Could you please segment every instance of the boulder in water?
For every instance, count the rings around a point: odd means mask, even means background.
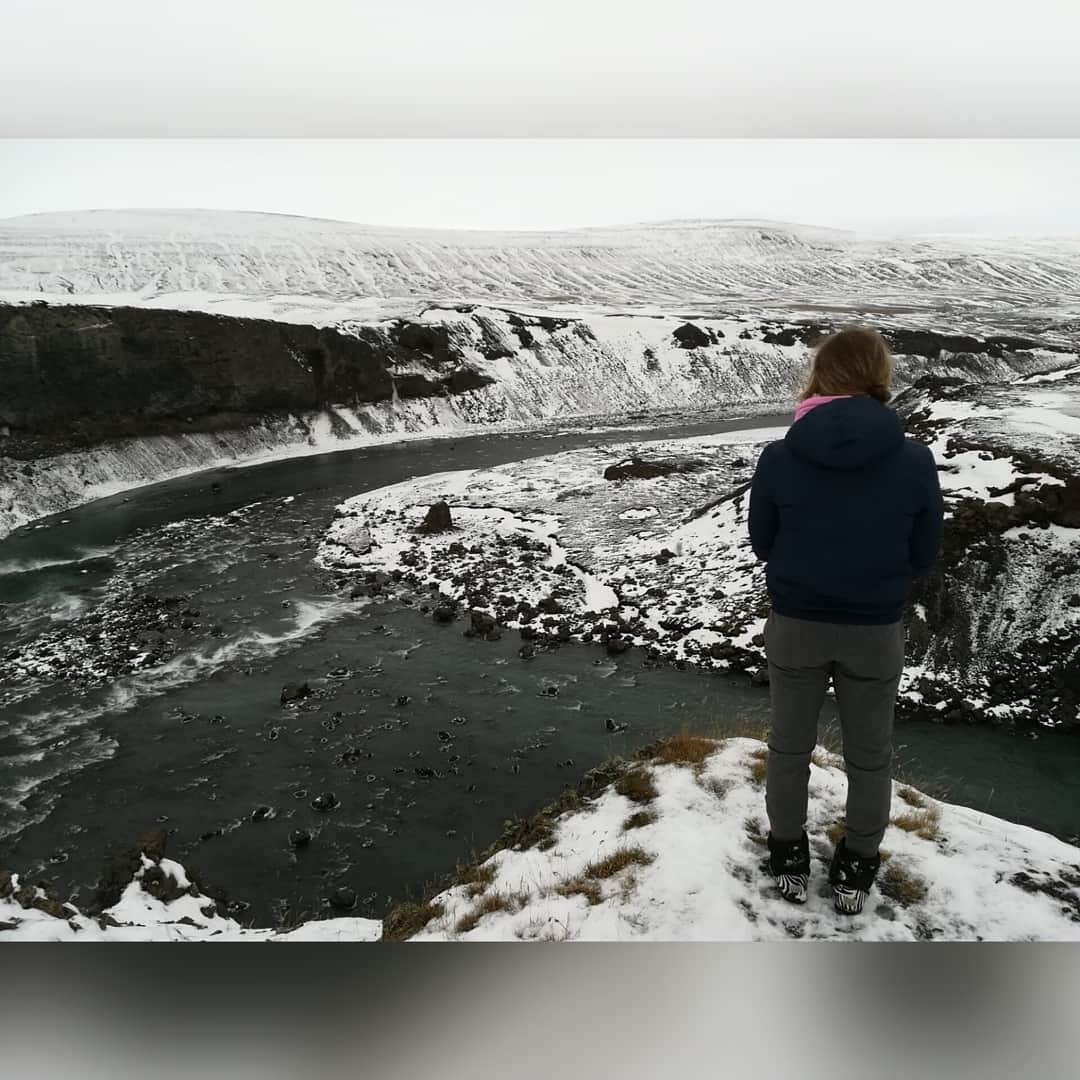
[[[280,696],[280,703],[284,705],[294,703],[307,697],[312,693],[309,684],[305,682],[301,684],[289,684],[283,687]]]
[[[326,792],[315,797],[310,804],[312,808],[318,812],[328,812],[338,807],[340,803],[336,796],[331,792]]]

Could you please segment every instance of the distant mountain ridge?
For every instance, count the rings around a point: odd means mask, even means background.
[[[1000,238],[948,236],[871,239],[840,230],[766,221],[673,221],[547,232],[388,228],[260,212],[193,210],[98,210],[47,213],[0,220],[0,300],[132,305],[204,310],[321,324],[404,313],[431,302],[531,304],[542,310],[577,306],[715,313],[748,305],[775,310],[829,306],[857,312],[902,308],[935,316],[940,328],[1006,330],[1018,308],[1030,319],[1076,319],[1080,314],[1080,238]]]

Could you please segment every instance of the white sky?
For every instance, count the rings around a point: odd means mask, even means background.
[[[261,140],[257,139],[31,140],[0,140],[0,218],[56,209],[190,207],[273,211],[384,225],[474,228],[559,228],[681,218],[762,218],[875,232],[932,231],[1080,234],[1080,140],[752,139],[624,139]]]

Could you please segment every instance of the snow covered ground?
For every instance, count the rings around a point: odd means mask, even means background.
[[[648,646],[673,659],[695,659],[712,666],[741,666],[763,625],[763,574],[746,541],[744,488],[762,444],[783,435],[784,428],[766,428],[684,440],[619,444],[567,452],[482,470],[436,474],[366,493],[343,504],[318,553],[323,564],[343,570],[401,572],[455,602],[490,613],[503,626],[533,625],[584,640],[616,638],[622,643]],[[434,535],[415,533],[430,504],[447,500],[456,525],[452,531]],[[604,473],[636,457],[661,466],[667,474],[651,478],[604,479]],[[689,521],[693,511],[726,494],[735,496]]]
[[[904,312],[908,320],[953,320],[966,331],[1011,325],[1016,313],[1074,317],[1080,310],[1080,239],[932,236],[876,241],[841,231],[760,221],[677,221],[563,232],[472,232],[381,228],[283,215],[196,210],[101,210],[33,215],[0,221],[0,299],[160,306],[328,325],[347,319],[408,315],[434,300],[527,304],[544,311],[628,307],[716,313],[751,299],[764,310],[810,313],[823,309]]]
[[[389,913],[384,925],[415,941],[716,940],[1080,940],[1080,850],[1038,831],[926,797],[908,787],[895,784],[881,874],[864,913],[851,919],[835,915],[825,875],[844,810],[846,783],[840,760],[820,749],[811,767],[809,823],[813,870],[809,902],[796,908],[777,897],[765,869],[763,786],[765,745],[751,738],[717,741],[678,736],[628,762],[609,763],[610,782],[549,819],[524,842],[503,847],[461,875],[466,879],[419,905],[403,906],[411,930],[402,934],[403,910]],[[374,941],[383,936],[384,921],[352,918],[315,920],[288,931],[242,928],[194,885],[182,866],[164,857],[143,855],[118,901],[93,918],[10,876],[0,878],[0,941]]]
[[[638,645],[667,660],[756,672],[764,666],[765,571],[748,546],[746,487],[762,445],[785,434],[778,428],[681,440],[629,443],[582,449],[478,471],[436,474],[364,494],[342,504],[319,552],[323,564],[348,572],[398,572],[413,584],[435,589],[461,615],[477,609],[507,628],[525,628],[542,643],[547,638],[606,642],[613,652]],[[1053,726],[1078,720],[1067,675],[1080,623],[1080,518],[1070,510],[1042,510],[1038,498],[1059,505],[1080,454],[1071,428],[1076,397],[1067,380],[1046,384],[955,387],[927,398],[917,390],[905,406],[938,459],[948,518],[943,575],[926,585],[933,595],[914,606],[911,619],[911,660],[901,690],[903,701],[945,715],[960,707],[966,718]],[[949,553],[964,546],[973,505],[1003,516],[990,553],[953,565]],[[449,504],[456,528],[433,536],[415,532],[429,506],[441,499]],[[605,472],[638,459],[664,475],[605,479]]]
[[[143,853],[141,863],[117,902],[93,917],[46,895],[45,891],[12,875],[0,875],[0,944],[12,941],[163,941],[174,942],[197,941],[373,941],[382,934],[381,921],[358,918],[341,918],[312,921],[289,931],[247,928],[221,913],[214,901],[202,894],[181,865],[164,857],[152,858]]]
[[[840,939],[874,941],[947,940],[1080,940],[1080,850],[1039,832],[964,808],[937,802],[897,784],[894,791],[879,883],[862,915],[850,919],[834,914],[826,873],[833,845],[829,832],[843,816],[847,781],[835,758],[820,751],[811,769],[809,823],[813,869],[808,903],[800,908],[779,899],[765,871],[763,784],[764,745],[750,738],[739,738],[700,748],[688,739],[690,760],[667,764],[654,758],[629,765],[634,782],[619,782],[579,809],[561,816],[542,845],[501,850],[473,872],[474,879],[431,898],[431,917],[412,940],[749,940]]]

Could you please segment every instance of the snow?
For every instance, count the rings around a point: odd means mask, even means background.
[[[567,620],[584,619],[570,629],[575,639],[588,630],[596,614],[621,609],[640,617],[642,627],[625,635],[635,644],[653,646],[667,656],[724,668],[728,661],[708,655],[709,645],[724,641],[738,649],[749,649],[762,628],[761,601],[764,571],[746,542],[745,500],[731,499],[687,521],[688,513],[748,481],[759,447],[783,435],[787,428],[769,427],[677,440],[652,440],[579,449],[480,470],[441,473],[370,491],[340,505],[319,549],[318,560],[326,566],[348,570],[405,570],[445,596],[464,601],[474,591],[487,596],[506,595],[533,605],[555,595]],[[653,479],[605,480],[605,467],[632,457],[691,464],[692,468]],[[451,532],[420,536],[415,531],[430,505],[447,500],[455,527]],[[357,533],[372,540],[370,550],[349,546]],[[662,565],[657,563],[657,554],[665,548],[677,554]],[[528,562],[530,547],[545,554],[540,562]],[[652,512],[645,518],[637,516],[644,501]],[[572,577],[558,572],[564,563],[571,567]],[[675,617],[675,627],[660,625]]]
[[[827,754],[811,767],[809,832],[812,838],[813,877],[807,905],[791,906],[778,897],[762,867],[765,851],[753,834],[767,831],[762,790],[750,777],[752,755],[764,749],[755,739],[732,739],[718,745],[699,773],[688,765],[647,765],[659,794],[648,806],[657,820],[627,832],[625,822],[642,807],[609,788],[591,804],[559,819],[551,849],[501,850],[489,860],[495,876],[479,899],[459,885],[432,898],[444,911],[412,940],[512,941],[516,940],[721,941],[820,939],[907,941],[930,937],[947,940],[1080,940],[1080,850],[1039,832],[964,808],[924,798],[926,806],[940,815],[939,837],[931,841],[890,824],[882,847],[889,855],[880,874],[890,897],[878,885],[862,915],[846,919],[835,914],[825,880],[831,848],[823,833],[845,813],[846,777]],[[558,888],[579,879],[589,865],[628,847],[640,847],[650,860],[599,882],[599,903]],[[484,896],[508,897],[506,908],[482,916],[473,929],[456,927]],[[923,882],[925,898],[904,903],[890,883],[899,876]],[[1015,881],[1019,873],[1064,892],[1058,901],[1047,892],[1028,892]],[[902,785],[895,785],[890,815],[893,820],[913,809],[897,795]]]
[[[122,304],[193,309],[327,325],[347,319],[416,313],[420,302],[523,302],[546,310],[583,304],[614,312],[627,307],[710,311],[739,298],[778,310],[827,306],[881,310],[906,306],[908,321],[937,317],[949,307],[970,327],[982,317],[1008,325],[1016,310],[1065,311],[1076,304],[1080,243],[1072,239],[933,237],[869,239],[834,230],[761,221],[678,221],[556,232],[489,232],[382,228],[282,215],[201,210],[102,210],[34,215],[0,221],[0,300]]]
[[[879,881],[860,917],[836,916],[825,878],[831,847],[825,831],[843,817],[847,784],[838,758],[819,748],[811,765],[809,821],[814,869],[807,905],[791,906],[777,896],[765,871],[763,790],[750,771],[765,747],[751,738],[718,741],[700,766],[646,762],[637,766],[650,774],[658,795],[646,804],[632,802],[609,786],[578,810],[560,816],[548,849],[500,849],[483,864],[493,875],[479,896],[470,886],[454,886],[431,899],[442,911],[412,941],[499,941],[562,940],[644,941],[853,940],[1080,940],[1080,849],[1042,833],[971,809],[940,802],[894,784]],[[0,941],[376,941],[382,934],[380,919],[342,918],[310,921],[288,931],[245,927],[222,915],[191,884],[182,866],[165,858],[156,865],[186,893],[166,903],[147,892],[142,878],[156,863],[143,854],[139,870],[101,922],[68,905],[63,919],[8,898],[0,900]],[[595,904],[574,888],[597,862],[628,848],[639,849],[640,861],[596,882]],[[927,839],[896,826],[896,819],[913,811],[902,790],[936,820],[936,834]],[[459,925],[483,900],[501,897],[473,926]],[[644,808],[653,818],[629,830],[627,818]]]

